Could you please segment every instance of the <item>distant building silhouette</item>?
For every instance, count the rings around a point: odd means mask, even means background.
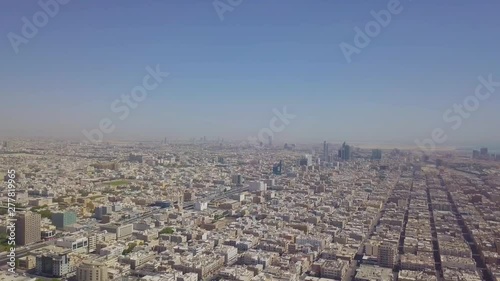
[[[329,150],[328,146],[329,144],[325,141],[324,140],[323,149],[323,161],[327,162],[329,161],[328,157],[329,159]]]
[[[299,165],[302,166],[311,166],[312,164],[312,155],[308,154],[305,154],[307,155],[303,155],[305,156],[299,160]]]
[[[379,149],[374,149],[373,148],[372,153],[371,159],[374,160],[381,160],[382,158],[382,151]]]
[[[224,157],[219,156],[217,159],[217,162],[220,164],[225,164],[226,163]]]
[[[273,166],[273,174],[277,175],[281,175],[283,170],[283,161],[280,161],[279,163]]]
[[[338,154],[339,158],[345,161],[350,160],[351,158],[351,147],[344,142],[338,152]]]
[[[134,162],[143,163],[143,159],[144,160],[142,155],[138,155],[130,154],[128,158],[129,163],[130,162]]]
[[[239,186],[243,185],[244,181],[244,179],[242,175],[241,174],[237,174],[232,176],[232,183]]]
[[[490,155],[488,153],[488,148],[484,147],[482,148],[479,149],[481,150],[473,150],[473,155],[471,156],[475,159],[490,159]]]
[[[480,158],[480,151],[478,150],[473,150],[473,156],[472,154],[473,159],[477,159]]]

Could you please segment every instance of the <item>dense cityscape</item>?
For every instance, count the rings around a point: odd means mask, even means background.
[[[132,281],[271,280],[293,281],[304,280],[390,280],[397,281],[425,280],[452,281],[498,280],[500,276],[500,211],[497,203],[500,199],[500,155],[490,154],[486,148],[424,152],[420,150],[363,148],[347,143],[321,143],[310,145],[266,143],[254,146],[202,138],[184,142],[110,142],[98,144],[59,140],[11,140],[3,142],[0,154],[0,164],[5,177],[1,190],[3,216],[0,222],[2,255],[0,280],[62,280],[95,281],[128,280]]]
[[[500,1],[365,0],[81,0],[0,0],[0,233],[0,281],[500,281]]]

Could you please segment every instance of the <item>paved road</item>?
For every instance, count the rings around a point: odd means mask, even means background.
[[[44,241],[33,244],[27,247],[21,247],[16,249],[16,259],[26,256],[28,252],[42,248],[51,245],[52,245],[56,242],[53,240],[51,241]],[[8,258],[6,257],[6,253],[2,253],[2,257],[0,259],[0,266],[6,265]]]

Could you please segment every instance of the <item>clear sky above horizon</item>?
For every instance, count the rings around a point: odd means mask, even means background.
[[[387,9],[388,0],[355,1],[299,0],[245,0],[220,19],[211,1],[200,0],[144,1],[85,1],[71,0],[68,4],[60,6],[60,11],[15,53],[8,36],[10,32],[22,35],[23,16],[32,21],[34,13],[42,10],[37,1],[3,1],[0,10],[0,93],[2,108],[0,115],[0,138],[11,136],[46,136],[83,137],[81,130],[97,128],[101,118],[110,117],[117,129],[105,138],[182,138],[199,137],[239,139],[257,135],[260,129],[269,127],[274,108],[281,110],[284,106],[296,116],[284,130],[275,134],[276,142],[339,140],[371,142],[391,141],[412,143],[416,139],[429,138],[434,127],[444,128],[450,144],[500,144],[500,87],[454,131],[443,119],[444,112],[474,93],[479,76],[493,75],[493,80],[500,81],[500,1],[457,1],[401,0],[402,9],[379,34],[348,63],[339,47],[341,41],[354,45],[355,27],[363,29],[373,18],[369,11]],[[146,66],[157,66],[171,74],[122,121],[110,108],[112,102],[142,83]]]

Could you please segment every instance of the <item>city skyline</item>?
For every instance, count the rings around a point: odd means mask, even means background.
[[[421,1],[399,1],[400,13],[392,14],[390,23],[348,62],[339,44],[355,44],[356,28],[363,28],[375,18],[371,12],[380,13],[391,1],[364,1],[360,3],[337,3],[320,1],[312,5],[290,0],[286,6],[276,1],[244,1],[221,18],[212,4],[197,1],[172,3],[152,2],[147,5],[125,0],[119,5],[96,2],[67,1],[27,43],[12,44],[10,33],[22,36],[25,16],[31,22],[36,12],[44,10],[36,3],[9,2],[1,12],[4,19],[0,32],[5,35],[0,46],[4,59],[0,72],[0,96],[7,98],[9,106],[2,110],[0,128],[1,137],[53,136],[86,139],[81,131],[97,129],[102,118],[109,118],[115,127],[112,133],[105,133],[105,140],[170,138],[185,139],[202,136],[241,140],[257,135],[284,106],[296,117],[272,138],[275,143],[320,142],[326,140],[381,143],[386,142],[414,145],[415,141],[430,138],[435,128],[443,128],[447,137],[442,146],[500,146],[498,89],[463,120],[457,128],[456,113],[444,115],[475,92],[480,78],[500,81],[499,61],[494,58],[500,42],[495,34],[499,21],[494,12],[500,5],[492,1],[477,3],[462,1],[438,4]],[[169,74],[142,100],[121,120],[124,111],[112,111],[113,102],[131,92],[156,65]]]

